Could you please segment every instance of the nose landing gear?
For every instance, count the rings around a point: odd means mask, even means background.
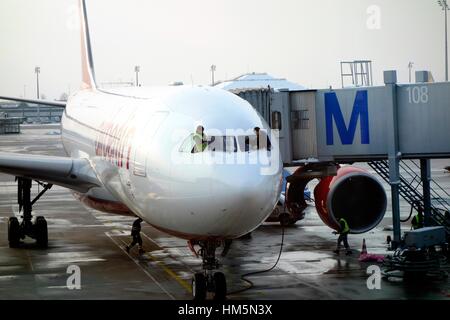
[[[18,217],[10,217],[8,223],[8,239],[10,248],[15,248],[19,246],[21,240],[28,236],[36,240],[37,246],[41,248],[47,248],[48,244],[48,232],[47,223],[44,217],[39,216],[33,219],[32,212],[32,207],[43,194],[52,187],[52,184],[45,184],[38,182],[44,189],[38,194],[34,200],[31,200],[31,194],[32,180],[24,178],[17,178],[18,184],[18,197],[19,211],[23,211],[21,224],[17,218]]]
[[[199,241],[198,244],[201,248],[199,253],[203,261],[203,272],[197,273],[194,276],[192,280],[192,289],[193,299],[197,301],[202,301],[206,300],[207,294],[209,292],[214,293],[214,301],[223,301],[226,299],[227,291],[226,276],[221,272],[215,272],[220,266],[215,254],[216,250],[220,245],[221,243],[217,241]]]

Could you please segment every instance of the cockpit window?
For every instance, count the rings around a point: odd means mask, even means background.
[[[256,135],[240,136],[238,137],[239,145],[240,150],[246,152],[260,150],[264,150],[271,151],[271,143],[269,137],[264,133],[260,132],[259,137]]]
[[[214,137],[210,137],[210,140],[208,146],[208,150],[215,152],[233,152],[231,153],[237,152],[237,145],[236,140],[234,136],[212,136]]]
[[[181,146],[179,150],[180,152],[189,153],[199,153],[208,151],[215,152],[237,152],[238,149],[236,139],[234,136],[206,136],[203,141],[199,140],[197,134],[190,134],[184,141]]]
[[[194,138],[194,134],[190,134],[184,141],[181,146],[179,150],[181,152],[188,153],[192,153],[193,149],[194,151],[195,143]]]

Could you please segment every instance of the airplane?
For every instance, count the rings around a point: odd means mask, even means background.
[[[83,203],[95,209],[118,214],[140,217],[148,224],[168,234],[188,240],[190,248],[200,247],[199,253],[202,259],[203,272],[196,273],[192,280],[193,299],[205,300],[208,292],[214,293],[214,299],[221,300],[227,296],[226,276],[218,271],[217,248],[222,246],[228,251],[230,241],[251,232],[264,222],[276,205],[281,191],[282,165],[276,138],[256,151],[247,145],[254,140],[255,128],[269,133],[270,127],[248,102],[229,92],[212,87],[193,86],[143,87],[128,87],[105,90],[97,86],[90,37],[86,4],[85,0],[79,0],[81,27],[81,56],[82,78],[80,90],[70,96],[67,102],[50,101],[5,97],[1,99],[65,107],[61,122],[61,138],[67,157],[61,157],[0,152],[0,172],[15,176],[18,181],[18,202],[24,218],[10,217],[8,223],[9,246],[15,247],[27,236],[34,238],[39,246],[47,247],[48,241],[47,223],[44,217],[32,217],[32,205],[54,185],[66,187]],[[262,169],[268,165],[255,161],[240,163],[232,161],[222,163],[216,159],[228,156],[257,159],[261,152],[269,155],[270,173],[263,173]],[[207,143],[204,149],[196,150],[194,135],[199,127],[203,128],[202,137]],[[36,199],[31,200],[31,188],[33,179],[43,187]],[[242,132],[240,137],[233,132]]]
[[[210,291],[218,301],[226,299],[227,287],[225,275],[220,272],[216,252],[219,247],[223,247],[222,256],[230,250],[230,242],[250,233],[268,219],[281,199],[286,210],[288,224],[295,223],[306,208],[305,188],[312,179],[320,179],[314,190],[315,207],[322,221],[332,229],[339,230],[339,220],[344,217],[349,224],[351,233],[364,233],[376,227],[383,218],[387,204],[385,190],[378,180],[366,171],[352,166],[341,166],[331,161],[305,163],[286,179],[284,194],[280,199],[283,181],[283,165],[276,133],[248,102],[229,92],[213,87],[191,86],[145,87],[126,87],[106,90],[97,86],[85,0],[79,0],[81,28],[81,56],[82,78],[80,90],[70,96],[67,102],[39,100],[0,96],[0,99],[64,107],[61,123],[61,138],[67,157],[61,157],[0,152],[0,172],[15,176],[18,183],[18,201],[23,221],[11,216],[8,222],[9,247],[15,247],[27,236],[35,239],[38,245],[45,248],[48,243],[47,223],[45,217],[32,215],[32,205],[55,184],[70,189],[76,198],[89,207],[114,214],[136,216],[160,231],[187,240],[190,249],[201,256],[203,271],[194,274],[191,282],[193,299],[205,300]],[[31,188],[33,179],[44,189],[31,201]]]

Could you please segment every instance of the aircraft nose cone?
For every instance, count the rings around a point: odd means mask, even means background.
[[[263,222],[272,211],[278,199],[280,188],[280,179],[279,175],[262,175],[258,168],[246,169],[241,172],[238,170],[233,173],[225,171],[218,175],[219,178],[212,182],[212,200],[215,204],[219,214],[218,219],[220,222],[220,226],[227,230],[231,230],[234,236],[240,236],[251,231]]]
[[[195,166],[191,170],[179,171],[172,175],[172,180],[170,197],[155,200],[147,210],[157,212],[158,205],[171,209],[162,212],[158,217],[162,228],[175,231],[181,234],[187,235],[191,238],[226,238],[230,239],[237,238],[255,229],[270,215],[278,200],[281,189],[281,165],[268,173],[262,169],[260,165],[221,165]]]

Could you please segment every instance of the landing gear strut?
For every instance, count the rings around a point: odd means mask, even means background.
[[[23,213],[21,223],[17,217],[10,217],[8,223],[8,239],[10,248],[14,248],[19,246],[21,240],[25,239],[26,236],[30,237],[36,240],[37,246],[41,248],[46,248],[48,245],[48,234],[47,223],[44,217],[40,216],[33,219],[32,212],[32,206],[41,198],[44,193],[52,187],[52,184],[45,184],[38,181],[36,182],[43,187],[43,190],[37,195],[35,199],[31,200],[31,194],[32,180],[25,178],[15,178],[18,182],[18,197],[19,211]]]
[[[195,274],[192,280],[192,292],[194,300],[201,301],[205,300],[208,292],[214,293],[214,300],[219,301],[225,301],[227,293],[227,288],[225,275],[221,272],[215,272],[215,270],[219,268],[219,262],[216,258],[216,250],[221,244],[221,242],[215,241],[201,241],[197,243],[201,248],[199,253],[203,261],[203,272]],[[224,251],[225,255],[229,248],[230,243],[226,243]]]

